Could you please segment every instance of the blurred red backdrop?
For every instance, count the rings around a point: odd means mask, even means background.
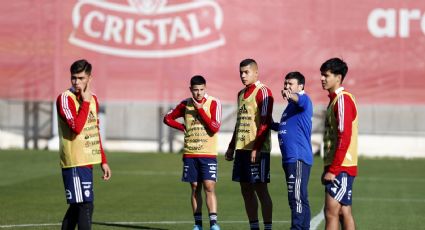
[[[239,62],[246,58],[256,58],[260,69],[260,80],[271,88],[274,94],[278,95],[282,86],[283,77],[287,72],[297,70],[306,76],[306,89],[315,103],[324,104],[328,101],[326,94],[321,88],[319,67],[327,58],[341,57],[349,64],[349,70],[344,86],[353,93],[360,104],[424,104],[425,68],[425,1],[365,0],[356,1],[344,0],[314,1],[308,0],[291,1],[271,0],[264,1],[250,0],[215,1],[211,0],[157,0],[99,1],[21,0],[3,2],[0,11],[0,99],[55,100],[56,96],[70,85],[69,65],[76,60],[84,57],[93,64],[94,85],[95,91],[102,101],[127,101],[168,102],[180,100],[188,95],[189,77],[200,74],[206,77],[209,94],[218,97],[223,102],[235,102],[237,92],[243,87],[239,79]]]

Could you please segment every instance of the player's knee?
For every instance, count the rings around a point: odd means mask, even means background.
[[[191,183],[191,187],[192,193],[194,193],[199,192],[202,187],[203,186],[198,185],[198,183]]]
[[[270,196],[267,186],[267,184],[258,184],[257,186],[256,184],[255,190],[260,200],[269,200],[271,199]]]
[[[210,193],[208,194],[215,193],[215,188],[212,186],[207,186],[209,187],[204,187],[205,194],[206,193]]]
[[[344,217],[348,217],[352,216],[351,206],[344,206],[341,208],[340,215]]]
[[[241,192],[244,198],[247,199],[251,199],[255,198],[255,191],[252,189],[248,187],[246,188],[245,189],[241,187]]]

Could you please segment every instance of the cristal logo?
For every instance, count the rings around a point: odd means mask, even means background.
[[[385,9],[379,8],[375,9],[369,14],[367,23],[369,32],[375,37],[382,38],[384,37],[391,38],[397,37],[406,38],[410,37],[410,33],[412,25],[418,25],[421,29],[423,34],[425,35],[425,13],[423,16],[419,9],[400,9],[398,10],[393,8]]]
[[[151,58],[174,57],[195,54],[225,45],[225,39],[221,31],[223,20],[223,13],[218,3],[213,0],[188,0],[184,3],[174,4],[167,4],[167,0],[129,0],[121,4],[100,0],[80,0],[75,4],[72,15],[73,30],[69,38],[71,44],[100,53],[125,57],[140,58]]]

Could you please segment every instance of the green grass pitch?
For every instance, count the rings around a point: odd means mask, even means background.
[[[182,164],[181,155],[173,154],[143,153],[113,153],[106,153],[113,172],[111,182],[102,182],[99,166],[95,166],[95,206],[93,229],[165,229],[170,230],[191,229],[193,224],[189,196],[189,185],[180,181]],[[406,160],[402,159],[367,159],[361,158],[359,164],[359,175],[354,182],[353,201],[353,211],[358,229],[425,229],[424,221],[425,209],[425,182],[424,173],[425,159]],[[57,153],[44,151],[0,150],[0,229],[57,229],[67,207],[64,194]],[[223,156],[219,156],[219,179],[216,190],[218,201],[218,218],[222,229],[249,229],[238,184],[231,181],[231,173],[232,163],[224,161]],[[286,195],[286,191],[280,157],[272,157],[270,191],[274,205],[274,229],[290,229],[290,215]],[[316,156],[310,179],[309,189],[312,217],[316,216],[323,206],[324,190],[320,183],[322,160]],[[207,211],[204,203],[204,227],[208,227]],[[324,229],[323,220],[317,229]]]

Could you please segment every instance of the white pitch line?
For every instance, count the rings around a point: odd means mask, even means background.
[[[315,216],[311,219],[310,224],[310,230],[315,230],[319,227],[320,223],[324,220],[324,207],[322,207],[321,211]]]
[[[116,171],[115,174],[129,175],[140,176],[181,176],[183,172],[179,171],[166,171],[162,172],[145,170],[133,171],[126,171],[122,170],[124,171]],[[220,172],[219,176],[220,175],[222,177],[230,177],[233,175],[230,173],[226,173]],[[273,177],[279,178],[283,175],[279,173],[270,173],[270,176]]]
[[[127,224],[131,225],[142,224],[184,224],[193,223],[193,221],[153,221],[135,222],[96,222],[96,221],[92,223],[101,224]],[[247,219],[242,221],[219,221],[219,223],[226,223],[230,224],[237,223],[248,223]],[[290,221],[283,220],[279,221],[277,221],[273,220],[273,223],[289,223]]]
[[[119,224],[126,225],[137,225],[156,224],[163,224],[167,225],[182,224],[189,224],[194,222],[192,221],[154,221],[134,222],[100,222],[94,221],[93,223],[94,225],[99,224],[116,224],[121,225]],[[42,223],[40,224],[26,224],[6,225],[0,225],[0,228],[20,228],[33,227],[54,226],[59,226],[62,224],[60,223]],[[219,221],[219,223],[235,224],[244,223],[249,223],[247,222],[249,221],[246,220],[242,221]],[[273,223],[289,223],[290,221],[283,220],[273,221]]]
[[[378,181],[383,182],[381,181],[390,182],[410,182],[414,183],[421,182],[425,182],[425,179],[423,178],[396,178],[378,177],[372,177],[368,178],[356,178],[356,180],[365,181]]]
[[[425,202],[425,199],[418,199],[400,198],[371,198],[361,197],[357,197],[353,200],[365,201],[382,202],[398,202],[407,203],[414,202],[412,203],[421,202]]]
[[[61,226],[61,223],[42,223],[40,224],[26,224],[10,225],[0,225],[0,228],[20,228],[31,227],[35,227],[52,226]]]

